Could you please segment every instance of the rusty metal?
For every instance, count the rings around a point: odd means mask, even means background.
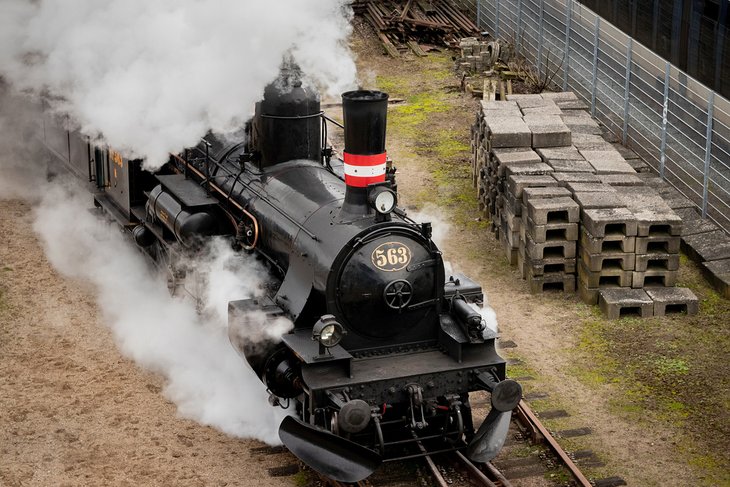
[[[529,407],[524,401],[520,401],[518,408],[518,418],[524,418],[528,422],[533,425],[543,438],[545,442],[550,448],[559,458],[562,463],[566,466],[576,481],[583,487],[591,487],[592,485],[567,454],[560,446],[554,438],[534,414]]]
[[[495,483],[494,483],[478,468],[461,453],[457,451],[456,456],[473,476],[486,487],[497,487]],[[503,487],[508,487],[507,485],[503,484]]]
[[[422,43],[437,44],[455,47],[461,38],[480,35],[480,31],[473,21],[461,12],[447,0],[434,0],[427,5],[420,1],[406,0],[356,0],[353,4],[354,11],[368,21],[376,31],[391,55],[398,56],[394,49],[403,48],[410,43]]]

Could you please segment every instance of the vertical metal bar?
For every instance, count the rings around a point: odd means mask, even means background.
[[[476,5],[476,19],[477,27],[482,30],[483,30],[483,28],[481,22],[481,10],[482,0],[477,0]]]
[[[522,27],[522,0],[518,0],[517,24],[515,33],[516,41],[517,52],[520,52],[522,32],[523,32]]]
[[[664,98],[662,116],[662,127],[660,151],[660,160],[659,175],[661,179],[664,179],[665,175],[666,152],[667,134],[669,90],[669,86],[671,69],[671,63],[667,61],[665,67],[664,94]]]
[[[495,37],[499,38],[500,22],[500,0],[496,0],[496,6],[495,27]]]
[[[567,0],[566,5],[566,17],[565,40],[565,50],[563,64],[564,68],[563,87],[563,91],[567,91],[568,87],[569,66],[570,60],[569,52],[570,48],[570,35],[572,15],[573,0]]]
[[[633,39],[629,37],[627,45],[626,58],[625,85],[624,115],[623,120],[623,135],[622,140],[623,146],[627,144],[628,137],[629,109],[631,68]]]
[[[591,109],[591,115],[595,117],[596,107],[597,77],[598,51],[599,45],[600,17],[596,16],[595,23],[594,48],[593,64],[592,77],[592,86]]]
[[[542,60],[542,50],[544,42],[542,38],[543,36],[543,29],[544,7],[544,0],[540,0],[539,21],[537,41],[538,43],[538,48],[537,69],[539,74],[541,70]]]
[[[713,129],[714,111],[714,101],[715,93],[710,91],[708,102],[708,112],[706,138],[706,150],[704,164],[703,200],[702,201],[702,217],[706,218],[707,214],[708,198],[710,175],[711,149]]]

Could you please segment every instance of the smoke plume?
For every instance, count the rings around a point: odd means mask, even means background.
[[[254,264],[232,251],[224,241],[213,241],[205,257],[195,262],[196,271],[204,275],[205,311],[199,316],[192,301],[170,297],[163,278],[153,270],[134,247],[123,238],[117,227],[88,212],[88,197],[82,198],[58,185],[48,187],[36,211],[35,230],[41,237],[48,257],[53,266],[66,276],[91,282],[97,290],[99,305],[121,351],[143,367],[161,374],[168,380],[163,393],[177,405],[181,415],[218,428],[231,435],[256,438],[271,443],[278,443],[277,427],[285,412],[269,406],[263,386],[230,344],[227,333],[227,304],[229,300],[248,298],[260,292]],[[67,221],[74,221],[73,232],[68,229]],[[280,327],[278,333],[288,331]]]
[[[1,0],[0,5],[0,74],[17,89],[45,95],[56,111],[70,116],[71,122],[93,138],[99,137],[128,156],[146,157],[147,168],[159,167],[167,158],[167,154],[195,144],[209,130],[224,133],[237,129],[251,115],[254,103],[262,96],[265,85],[276,77],[284,55],[292,55],[308,76],[329,94],[337,94],[355,85],[355,67],[346,43],[350,30],[351,11],[345,0],[279,0],[275,2],[252,0],[42,0]]]

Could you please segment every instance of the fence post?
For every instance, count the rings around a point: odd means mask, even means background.
[[[633,38],[629,37],[627,45],[626,60],[625,87],[625,96],[624,109],[622,142],[624,146],[627,145],[628,135],[629,114],[630,84],[631,71],[632,49]]]
[[[664,180],[665,174],[666,152],[667,134],[669,90],[670,75],[671,71],[671,66],[670,62],[666,62],[665,69],[664,92],[664,96],[662,116],[662,127],[660,151],[659,177]]]
[[[476,3],[476,20],[477,26],[480,30],[484,28],[481,27],[481,6],[482,0],[477,0]]]
[[[500,15],[500,0],[496,0],[496,7],[495,28],[495,37],[499,38]]]
[[[517,22],[515,36],[516,50],[519,54],[521,46],[521,35],[522,13],[522,0],[518,0],[517,15]]]
[[[706,138],[706,150],[704,164],[703,198],[702,203],[702,217],[707,218],[708,194],[709,190],[711,151],[714,114],[714,101],[715,93],[710,91],[708,102],[708,112]]]
[[[563,91],[567,91],[568,85],[569,62],[570,62],[569,54],[570,44],[570,34],[572,15],[572,0],[567,0],[566,5],[566,18],[565,41],[565,50],[563,62],[564,71],[563,82]]]
[[[600,17],[596,16],[595,23],[594,48],[593,66],[592,75],[592,87],[591,110],[591,115],[595,117],[596,107],[597,77],[597,70],[599,43],[600,21]]]
[[[536,41],[538,45],[537,70],[539,75],[541,69],[542,62],[543,32],[543,28],[544,6],[544,0],[540,0],[539,21],[538,37]]]

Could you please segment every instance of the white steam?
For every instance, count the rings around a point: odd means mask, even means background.
[[[432,239],[440,249],[446,245],[447,239],[452,235],[451,230],[452,226],[447,217],[443,216],[439,208],[432,204],[428,204],[418,211],[411,212],[408,216],[417,222],[430,222],[433,230]],[[488,328],[495,332],[498,332],[498,326],[496,312],[488,305],[488,296],[484,292],[484,301],[481,307],[473,303],[469,303],[476,311],[480,313]],[[444,260],[445,275],[447,280],[457,271],[449,260]]]
[[[227,334],[227,304],[228,300],[252,297],[258,290],[257,269],[228,249],[223,242],[214,242],[207,257],[197,263],[197,270],[207,275],[205,293],[208,299],[205,318],[197,314],[192,302],[171,297],[162,278],[151,270],[141,254],[122,237],[116,225],[106,223],[88,211],[88,197],[80,198],[57,186],[47,188],[41,203],[36,209],[35,231],[40,235],[51,263],[64,275],[91,282],[97,289],[99,306],[123,353],[145,368],[161,374],[168,380],[163,394],[177,404],[181,415],[218,428],[231,435],[256,438],[271,443],[277,443],[277,426],[285,413],[281,409],[269,407],[263,386],[230,344]],[[277,333],[286,332],[286,328],[278,328]],[[68,225],[69,220],[74,222],[72,230]]]
[[[351,10],[345,0],[279,0],[273,3],[254,0],[46,0],[42,1],[2,0],[0,4],[0,75],[20,90],[28,90],[54,100],[54,109],[70,116],[86,135],[103,138],[107,143],[128,155],[146,157],[148,167],[153,168],[166,161],[166,154],[193,145],[209,130],[225,133],[237,129],[251,114],[254,103],[262,96],[265,85],[276,78],[283,56],[290,52],[307,75],[329,94],[337,94],[354,86],[356,69],[346,43],[350,30]]]

